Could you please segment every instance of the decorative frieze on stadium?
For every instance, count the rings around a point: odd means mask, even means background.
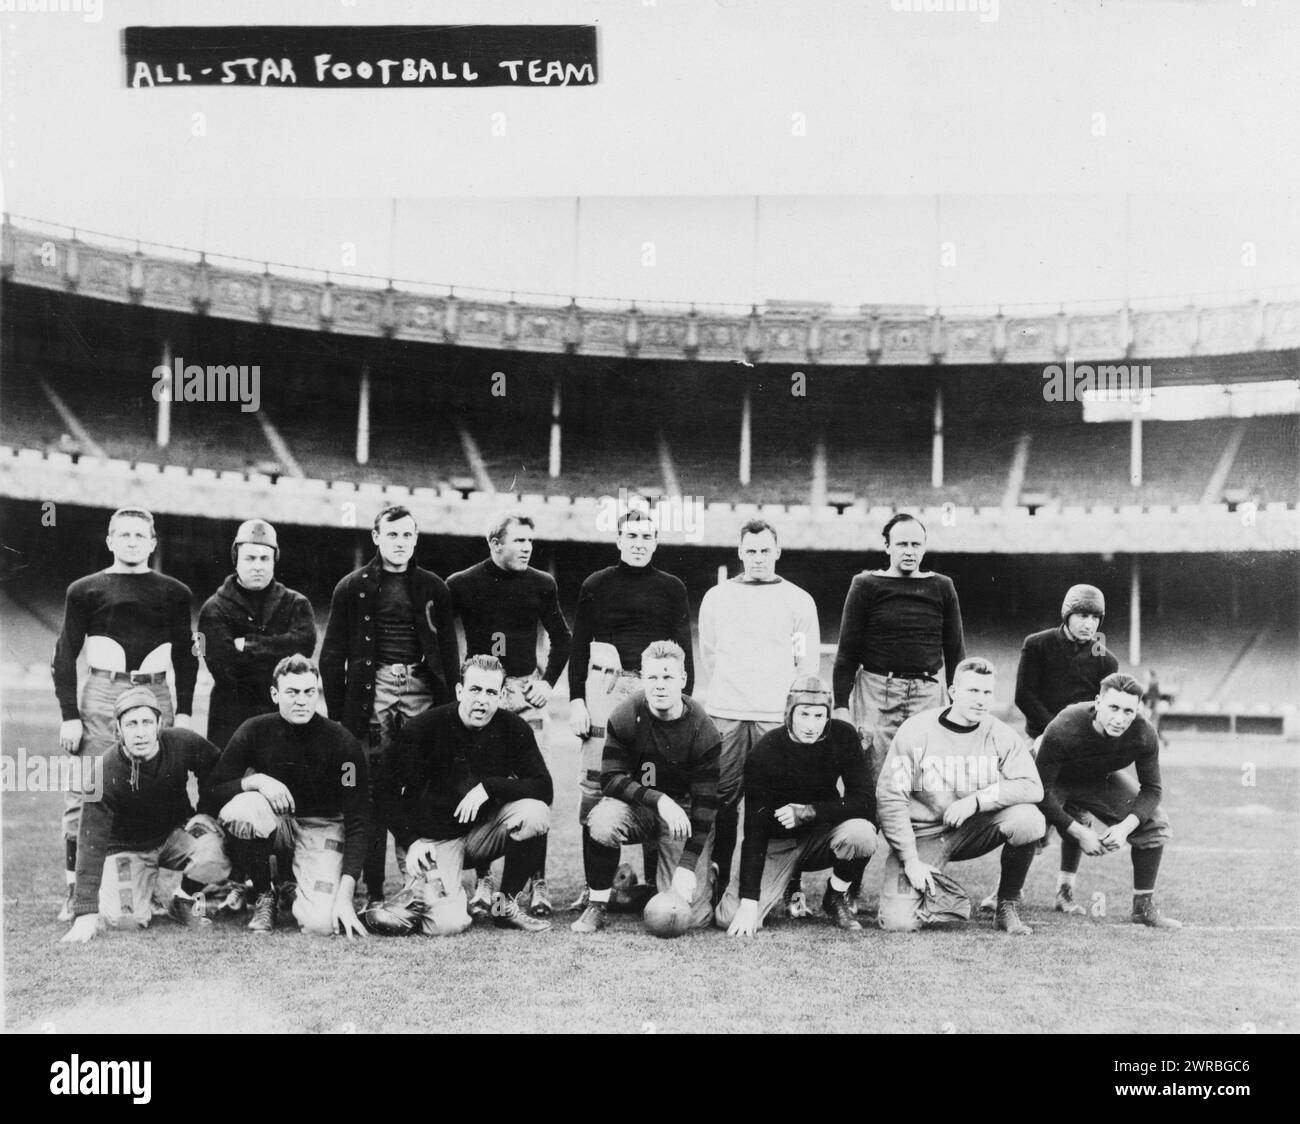
[[[944,316],[942,312],[863,306],[855,313],[835,312],[828,306],[771,302],[744,315],[684,308],[585,309],[575,301],[554,305],[424,294],[394,288],[369,288],[210,265],[201,254],[198,261],[173,260],[44,234],[5,222],[1,263],[5,278],[16,283],[176,311],[313,330],[519,351],[755,363],[916,366],[944,363],[1051,363],[1066,360],[1121,360],[1234,354],[1300,348],[1300,301],[1254,302],[1237,306],[1143,310],[1120,307],[1111,312]]]
[[[609,542],[612,536],[614,497],[578,498],[460,492],[454,489],[388,487],[195,468],[82,457],[0,446],[0,496],[112,509],[133,503],[159,513],[239,520],[252,510],[277,524],[336,527],[349,509],[360,526],[385,505],[410,506],[420,523],[449,535],[479,537],[491,514],[515,509],[534,517],[540,538],[554,541]],[[946,553],[1011,554],[1077,554],[1226,553],[1300,550],[1300,508],[1274,502],[1257,508],[1213,505],[1038,508],[912,508],[929,526],[932,549]],[[734,547],[736,528],[748,518],[766,518],[780,527],[783,548],[855,551],[874,549],[892,509],[857,502],[839,511],[832,506],[702,503],[690,509],[689,518],[661,520],[661,537],[666,543]]]

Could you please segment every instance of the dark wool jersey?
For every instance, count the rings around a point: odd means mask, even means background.
[[[1094,782],[1134,764],[1141,789],[1131,809],[1144,823],[1154,813],[1161,799],[1162,785],[1158,756],[1159,744],[1158,735],[1140,714],[1120,738],[1113,738],[1097,731],[1093,725],[1096,709],[1095,704],[1079,703],[1067,707],[1049,723],[1043,736],[1037,759],[1037,769],[1044,788],[1044,797],[1040,806],[1049,824],[1056,825],[1063,835],[1076,820],[1064,810],[1069,782]]]
[[[716,818],[720,747],[720,735],[701,704],[683,695],[683,713],[677,719],[665,720],[654,717],[641,691],[616,706],[609,718],[602,762],[601,787],[606,796],[654,808],[665,794],[680,804],[687,804],[692,830],[679,865],[693,871]]]
[[[466,655],[491,654],[500,657],[509,677],[528,677],[537,669],[537,627],[540,620],[549,638],[549,651],[543,679],[554,687],[570,655],[571,633],[559,606],[556,582],[549,574],[531,567],[521,571],[507,571],[489,559],[448,577],[453,609],[463,622],[466,638]]]
[[[344,727],[317,714],[301,726],[285,722],[277,712],[249,719],[236,730],[201,790],[200,810],[217,817],[227,802],[243,791],[242,781],[247,771],[265,774],[285,783],[294,799],[294,817],[343,817],[345,838],[342,874],[358,877],[366,850],[368,828],[366,761],[360,744]]]
[[[422,658],[416,634],[408,574],[383,571],[380,576],[380,589],[374,612],[376,631],[376,658],[381,665],[417,663]]]
[[[956,591],[950,578],[935,572],[912,578],[893,578],[879,572],[865,572],[854,577],[844,605],[833,675],[835,707],[847,707],[858,668],[878,674],[894,672],[924,672],[934,676],[942,664],[949,686],[956,666],[965,656],[961,616]]]
[[[57,642],[51,669],[63,720],[79,718],[76,694],[76,662],[87,636],[105,636],[117,642],[126,653],[126,671],[138,670],[145,657],[160,645],[171,642],[171,662],[175,674],[176,712],[190,714],[199,663],[192,646],[191,615],[191,590],[178,580],[150,570],[139,573],[98,572],[73,582],[67,589],[63,628]]]
[[[76,915],[96,913],[105,857],[121,852],[150,851],[161,847],[169,835],[194,814],[187,786],[190,772],[203,784],[220,757],[218,748],[195,732],[167,727],[158,732],[159,751],[151,760],[133,762],[120,743],[103,756],[103,798],[84,802],[78,838],[74,911]]]
[[[770,839],[795,837],[817,827],[832,826],[852,818],[876,819],[874,792],[857,731],[850,723],[832,718],[818,741],[808,744],[795,741],[784,726],[764,734],[750,752],[744,768],[745,818],[740,867],[740,898],[758,900],[768,845]],[[787,804],[810,804],[817,813],[811,822],[787,830],[773,814]],[[837,782],[843,780],[845,793],[841,797]]]
[[[1072,639],[1063,625],[1027,636],[1023,642],[1017,674],[1015,702],[1026,718],[1026,733],[1031,738],[1037,738],[1056,715],[1069,704],[1095,701],[1102,679],[1118,670],[1118,660],[1104,645],[1104,640],[1099,634],[1095,641],[1080,643]]]
[[[693,686],[694,672],[688,595],[683,581],[652,566],[634,567],[621,562],[591,574],[581,585],[575,616],[569,674],[570,699],[584,699],[591,641],[610,643],[618,650],[624,671],[640,671],[641,652],[656,640],[674,640],[685,652],[686,692],[689,696]]]
[[[408,721],[385,753],[385,772],[390,779],[387,797],[394,814],[392,820],[394,836],[404,848],[420,838],[440,840],[462,837],[491,814],[485,804],[474,821],[460,824],[453,813],[463,797],[480,782],[497,805],[529,797],[550,804],[553,798],[552,779],[537,746],[535,735],[525,720],[500,708],[482,730],[470,730],[460,719],[456,702],[434,708]]]

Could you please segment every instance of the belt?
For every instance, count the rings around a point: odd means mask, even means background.
[[[152,684],[165,683],[167,676],[166,672],[146,672],[140,671],[122,672],[91,668],[89,674],[94,676],[107,678],[114,682],[119,682],[135,684]]]
[[[417,674],[426,673],[428,669],[422,661],[418,663],[408,664],[400,663],[379,665],[379,670],[395,673],[412,674]]]
[[[603,667],[596,664],[589,664],[589,672],[608,673],[614,674],[618,678],[631,678],[640,680],[641,676],[641,672],[634,670],[627,670]]]
[[[889,671],[887,672],[874,672],[873,674],[882,675],[887,678],[892,678],[904,680],[919,680],[936,681],[936,673],[924,671]]]

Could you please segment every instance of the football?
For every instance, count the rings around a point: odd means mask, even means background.
[[[657,894],[648,901],[644,910],[643,917],[646,930],[659,938],[675,938],[685,932],[690,925],[691,907],[682,897],[670,891]]]

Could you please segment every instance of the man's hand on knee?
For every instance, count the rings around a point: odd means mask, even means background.
[[[933,893],[934,889],[933,875],[937,872],[937,868],[919,859],[914,859],[907,862],[904,867],[904,872],[909,882],[914,889],[922,893]]]
[[[332,905],[330,919],[331,933],[341,930],[351,940],[354,934],[363,937],[367,936],[367,932],[357,916],[353,904],[353,896],[355,889],[355,879],[348,874],[342,877]]]

